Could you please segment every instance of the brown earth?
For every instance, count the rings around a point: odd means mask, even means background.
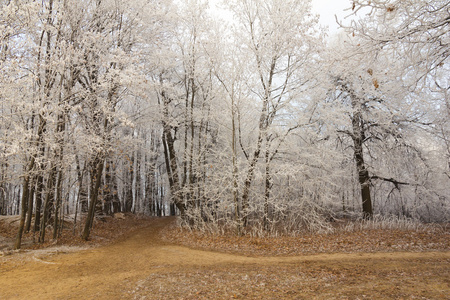
[[[428,252],[353,253],[316,254],[284,257],[252,256],[188,248],[161,238],[161,230],[175,223],[173,218],[147,219],[147,226],[104,246],[82,250],[71,247],[62,247],[18,253],[0,257],[0,299],[234,299],[392,299],[450,299],[450,254],[449,250]]]

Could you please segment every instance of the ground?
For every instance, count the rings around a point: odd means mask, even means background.
[[[319,236],[319,246],[304,241],[292,247],[293,240],[279,238],[273,248],[268,246],[270,239],[255,239],[237,238],[228,242],[220,237],[197,237],[198,243],[192,241],[196,235],[174,228],[175,218],[147,218],[136,220],[111,220],[111,226],[124,234],[108,239],[93,236],[97,243],[74,243],[70,246],[57,244],[45,249],[15,251],[3,250],[0,260],[0,299],[234,299],[446,299],[450,299],[450,259],[448,231],[444,230],[429,237],[424,232],[415,237],[420,247],[413,245],[413,241],[400,243],[403,247],[391,247],[398,244],[381,239],[376,242],[386,244],[375,252],[368,252],[365,246],[332,250],[328,244],[363,244],[367,242],[358,232],[352,240],[352,233],[344,236]],[[189,235],[190,240],[171,238],[175,233]],[[280,249],[291,247],[284,256]],[[310,250],[302,252],[301,244]]]

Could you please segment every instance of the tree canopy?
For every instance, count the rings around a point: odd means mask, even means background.
[[[370,218],[375,214],[403,216],[427,221],[448,221],[450,204],[450,84],[449,80],[450,2],[443,0],[354,0],[349,10],[356,18],[341,24],[340,31],[332,36],[318,25],[318,17],[311,12],[311,1],[291,0],[233,0],[221,5],[230,17],[220,18],[206,0],[170,1],[134,1],[17,0],[0,2],[0,214],[21,214],[21,222],[16,244],[19,249],[23,230],[39,232],[39,240],[43,243],[47,224],[53,224],[53,238],[57,238],[62,217],[71,213],[84,218],[82,237],[88,240],[94,215],[130,212],[154,215],[180,215],[185,225],[216,231],[229,229],[241,233],[293,233],[301,230],[326,231],[329,227],[327,220],[340,216]]]

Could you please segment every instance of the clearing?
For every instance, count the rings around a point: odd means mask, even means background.
[[[450,254],[449,250],[418,252],[328,253],[282,256],[258,256],[227,251],[200,250],[188,247],[162,237],[179,229],[169,228],[175,223],[174,218],[145,219],[145,227],[140,227],[108,244],[96,248],[62,247],[20,252],[0,257],[0,299],[231,299],[235,298],[248,299],[379,299],[383,298],[406,299],[450,299]]]

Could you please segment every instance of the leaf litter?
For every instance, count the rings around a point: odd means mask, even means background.
[[[323,253],[359,253],[392,252],[404,251],[413,252],[438,251],[448,251],[450,247],[450,226],[444,226],[435,224],[416,229],[354,229],[349,231],[344,228],[338,229],[331,233],[322,233],[316,234],[308,232],[295,236],[259,237],[245,235],[241,236],[231,233],[220,234],[208,233],[177,227],[166,228],[163,234],[165,239],[175,243],[199,249],[236,253],[253,256],[290,256]]]

